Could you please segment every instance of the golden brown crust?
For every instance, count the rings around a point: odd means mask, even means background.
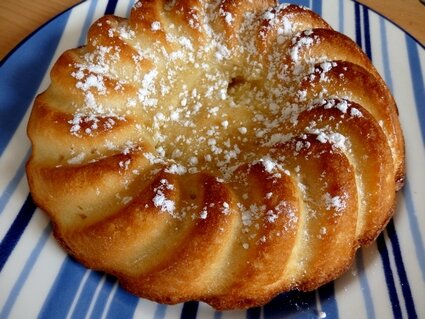
[[[64,52],[52,69],[50,87],[36,98],[28,125],[28,132],[33,148],[27,167],[28,182],[35,202],[51,217],[56,237],[67,251],[87,267],[116,275],[123,287],[140,297],[171,304],[191,300],[205,301],[217,309],[235,309],[262,305],[281,292],[295,289],[309,291],[333,280],[348,269],[358,248],[373,241],[385,227],[394,212],[396,191],[401,188],[404,175],[404,143],[394,99],[373,65],[353,41],[335,31],[315,13],[296,5],[278,5],[272,0],[230,0],[214,1],[188,0],[151,0],[136,3],[128,19],[105,15],[90,27],[86,46]]]

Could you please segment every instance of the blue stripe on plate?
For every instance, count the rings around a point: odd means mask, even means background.
[[[357,253],[356,260],[356,265],[357,271],[359,278],[362,294],[368,319],[373,319],[377,316],[375,316],[375,312],[373,300],[370,288],[368,282],[365,270],[364,268],[363,253],[361,249],[359,249]]]
[[[392,77],[391,73],[389,57],[388,44],[387,34],[385,24],[385,20],[382,18],[379,19],[380,26],[381,42],[382,62],[384,70],[384,75],[385,81],[389,88],[391,92],[394,92]]]
[[[166,316],[165,315],[167,309],[167,305],[159,304],[157,304],[154,315],[153,319],[162,319]]]
[[[71,11],[67,11],[50,22],[49,28],[44,28],[33,34],[30,41],[23,42],[19,50],[15,50],[13,55],[8,56],[1,65],[2,70],[0,78],[0,125],[2,132],[0,135],[0,156],[2,155],[20,123],[37,91],[48,68],[51,60],[56,50],[69,17]]]
[[[335,296],[335,293],[334,282],[331,282],[323,286],[318,289],[318,293],[321,305],[321,307],[322,311],[326,313],[326,317],[329,318],[337,318],[339,317],[338,312],[338,308]]]
[[[113,319],[116,318],[132,318],[138,302],[139,298],[131,294],[118,286],[108,311],[107,318]]]
[[[354,3],[355,19],[355,40],[357,44],[361,47],[363,47],[362,42],[361,24],[360,17],[360,6],[358,3]]]
[[[413,239],[416,255],[422,274],[423,281],[425,282],[425,246],[421,234],[421,230],[419,227],[420,224],[417,217],[418,213],[416,207],[415,209],[415,204],[414,200],[412,196],[412,192],[409,181],[410,180],[406,179],[403,191],[404,192],[405,202],[408,214],[411,233]]]
[[[95,302],[92,314],[92,318],[98,318],[102,317],[107,301],[116,283],[116,279],[114,277],[107,275],[105,275],[105,280],[97,298],[94,302]]]
[[[9,202],[10,198],[15,191],[19,183],[23,177],[25,172],[25,167],[27,160],[28,160],[30,151],[28,150],[25,155],[16,171],[14,176],[13,177],[9,182],[0,197],[0,215],[1,215],[7,203]]]
[[[135,2],[135,0],[130,0],[130,1],[127,8],[126,13],[126,17],[129,17],[131,12],[131,10]]]
[[[363,11],[363,16],[364,36],[364,49],[366,53],[372,61],[372,54],[370,36],[370,32],[369,15],[369,11],[367,7],[363,6],[362,5]]]
[[[322,15],[322,0],[312,0],[312,10],[317,13],[317,14]]]
[[[417,318],[416,308],[414,303],[410,286],[402,257],[398,238],[394,224],[392,219],[388,224],[386,229],[392,245],[395,262],[397,270],[404,299],[407,312],[409,318]]]
[[[86,281],[80,294],[74,310],[71,317],[79,318],[83,318],[86,316],[94,295],[97,287],[102,278],[103,274],[94,271],[90,271],[90,273]]]
[[[415,102],[422,136],[423,144],[425,146],[425,88],[424,78],[422,73],[421,68],[418,50],[418,46],[413,38],[406,34],[406,42],[410,68],[410,72],[412,80],[413,89]]]
[[[42,309],[39,315],[39,318],[66,318],[68,312],[81,281],[86,271],[86,269],[69,257],[66,257],[62,265],[57,278],[61,278],[65,280],[56,279],[50,290],[47,298],[43,305]]]
[[[0,244],[0,272],[4,266],[16,245],[19,240],[32,217],[36,208],[36,207],[30,195],[28,195],[17,216]]]
[[[381,256],[386,283],[394,317],[395,318],[402,318],[402,316],[399,299],[396,289],[395,284],[393,273],[391,269],[388,250],[386,246],[384,237],[384,233],[380,233],[382,234],[377,238],[377,244],[378,250]]]
[[[339,21],[338,26],[339,30],[338,31],[342,33],[344,33],[344,4],[346,0],[339,0],[339,7],[338,11]]]
[[[83,26],[81,30],[80,36],[78,41],[78,45],[80,46],[84,44],[86,42],[87,34],[89,28],[93,20],[94,13],[98,2],[97,0],[91,0],[87,15],[84,22]]]
[[[317,318],[318,313],[316,305],[316,295],[315,291],[307,292],[292,291],[290,292],[281,294],[275,298],[270,302],[263,307],[264,311],[264,318],[267,319],[288,318],[286,317],[295,318]]]
[[[107,6],[105,10],[105,15],[112,14],[114,14],[117,4],[118,0],[109,0],[107,4]]]
[[[293,4],[300,5],[302,6],[309,7],[310,7],[310,1],[308,0],[294,0],[290,2]],[[282,0],[278,2],[285,3],[283,2],[287,2],[289,1]]]
[[[247,309],[246,316],[247,319],[260,319],[261,317],[261,307],[252,307],[254,308]]]
[[[214,313],[214,317],[212,318],[217,319],[221,319],[223,315],[223,312],[221,311],[215,311]]]
[[[31,271],[51,233],[51,227],[49,223],[43,231],[41,236],[38,241],[35,247],[32,251],[29,257],[25,263],[24,267],[14,285],[5,303],[3,308],[0,313],[0,319],[4,319],[8,318],[14,304]]]
[[[182,309],[180,317],[182,319],[194,319],[197,317],[197,313],[199,305],[199,302],[195,301],[191,301],[189,302],[185,302]]]

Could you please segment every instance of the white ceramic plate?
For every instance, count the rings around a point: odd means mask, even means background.
[[[407,176],[405,188],[400,193],[395,217],[375,243],[359,251],[352,267],[343,277],[311,293],[292,292],[280,295],[266,306],[245,311],[219,312],[202,303],[193,302],[171,306],[162,305],[134,297],[120,288],[114,278],[86,269],[67,256],[54,240],[48,219],[34,205],[29,194],[24,168],[31,149],[25,131],[30,109],[36,94],[46,89],[49,82],[49,69],[63,50],[84,44],[87,29],[96,18],[108,13],[127,16],[133,0],[92,0],[82,3],[60,15],[33,33],[3,60],[0,67],[0,318],[132,318],[279,318],[283,317],[300,318],[392,318],[425,317],[425,197],[423,193],[425,189],[425,50],[413,39],[388,21],[356,3],[346,0],[306,1],[294,1],[318,12],[336,29],[353,38],[369,55],[391,89],[398,104],[406,141],[407,163]]]

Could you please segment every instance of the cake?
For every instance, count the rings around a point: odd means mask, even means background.
[[[217,309],[235,309],[262,305],[281,292],[293,290],[309,291],[335,279],[348,269],[358,248],[373,241],[380,233],[394,213],[396,191],[402,187],[404,175],[404,145],[396,104],[386,85],[367,57],[351,39],[333,30],[321,17],[304,7],[265,0],[229,0],[215,1],[193,0],[152,0],[136,2],[128,19],[109,15],[101,18],[90,27],[85,46],[64,52],[51,69],[51,86],[36,98],[28,124],[28,135],[32,144],[32,153],[27,165],[27,175],[33,200],[51,218],[55,236],[67,252],[87,267],[115,275],[123,287],[135,295],[162,303],[172,304],[192,300],[204,301]]]

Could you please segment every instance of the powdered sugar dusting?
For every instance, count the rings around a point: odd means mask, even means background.
[[[342,196],[336,195],[338,196],[333,196],[328,193],[325,193],[324,198],[327,211],[328,210],[335,210],[336,212],[340,212],[344,210],[346,208],[346,204],[345,197],[347,196]]]
[[[206,173],[215,176],[217,182],[233,188],[238,200],[225,202],[217,210],[228,216],[234,206],[241,212],[242,233],[246,234],[246,242],[241,243],[244,249],[250,249],[254,242],[266,242],[267,236],[258,239],[255,234],[262,223],[275,224],[283,214],[288,221],[284,228],[279,230],[279,236],[294,229],[298,221],[297,212],[274,191],[268,191],[261,200],[250,198],[249,191],[240,191],[248,182],[247,174],[240,174],[240,169],[245,163],[251,170],[255,164],[261,165],[262,172],[273,184],[301,174],[303,167],[288,165],[282,150],[292,144],[293,157],[310,152],[313,141],[306,136],[313,135],[319,143],[330,143],[334,149],[350,152],[350,140],[334,127],[322,127],[315,122],[299,129],[306,111],[319,105],[325,109],[338,109],[342,116],[363,117],[362,112],[351,104],[348,98],[341,99],[330,95],[324,88],[317,93],[303,80],[308,79],[319,86],[329,81],[329,74],[339,65],[325,56],[316,57],[308,52],[321,42],[314,29],[302,30],[296,17],[285,13],[289,5],[282,5],[260,12],[248,10],[242,14],[231,12],[218,2],[204,2],[200,8],[194,5],[184,18],[188,25],[175,25],[169,17],[178,6],[174,0],[165,3],[165,11],[156,17],[147,18],[143,30],[150,35],[142,38],[127,20],[107,22],[107,45],[100,39],[90,39],[90,50],[82,49],[78,61],[70,65],[74,88],[80,97],[73,106],[75,111],[68,120],[70,134],[76,138],[101,138],[100,156],[121,153],[126,155],[140,152],[144,162],[156,168],[149,173],[150,178],[161,171],[179,178],[189,175]],[[208,207],[197,206],[189,200],[185,209],[172,199],[176,187],[162,178],[156,187],[150,204],[162,212],[178,218],[189,205],[196,211],[191,218],[210,221],[212,214]],[[339,212],[345,208],[345,196],[332,196],[327,193],[324,198],[327,209]],[[124,160],[119,162],[119,169],[125,173],[145,178],[143,169],[134,168],[134,161]],[[87,161],[88,152],[71,153],[66,161],[70,165],[77,165]],[[132,125],[127,142],[130,146],[123,147],[120,128]],[[300,183],[300,192],[307,194],[310,190]],[[125,204],[132,202],[131,196],[121,201]],[[143,10],[143,3],[134,6]],[[264,203],[274,202],[271,208]],[[148,146],[138,148],[139,143]]]
[[[170,215],[175,216],[175,211],[176,207],[175,206],[175,202],[172,200],[167,198],[166,194],[166,190],[172,190],[174,189],[174,185],[170,184],[167,179],[161,179],[160,182],[160,186],[154,189],[155,196],[152,199],[154,206],[160,209],[160,211],[169,213]]]

